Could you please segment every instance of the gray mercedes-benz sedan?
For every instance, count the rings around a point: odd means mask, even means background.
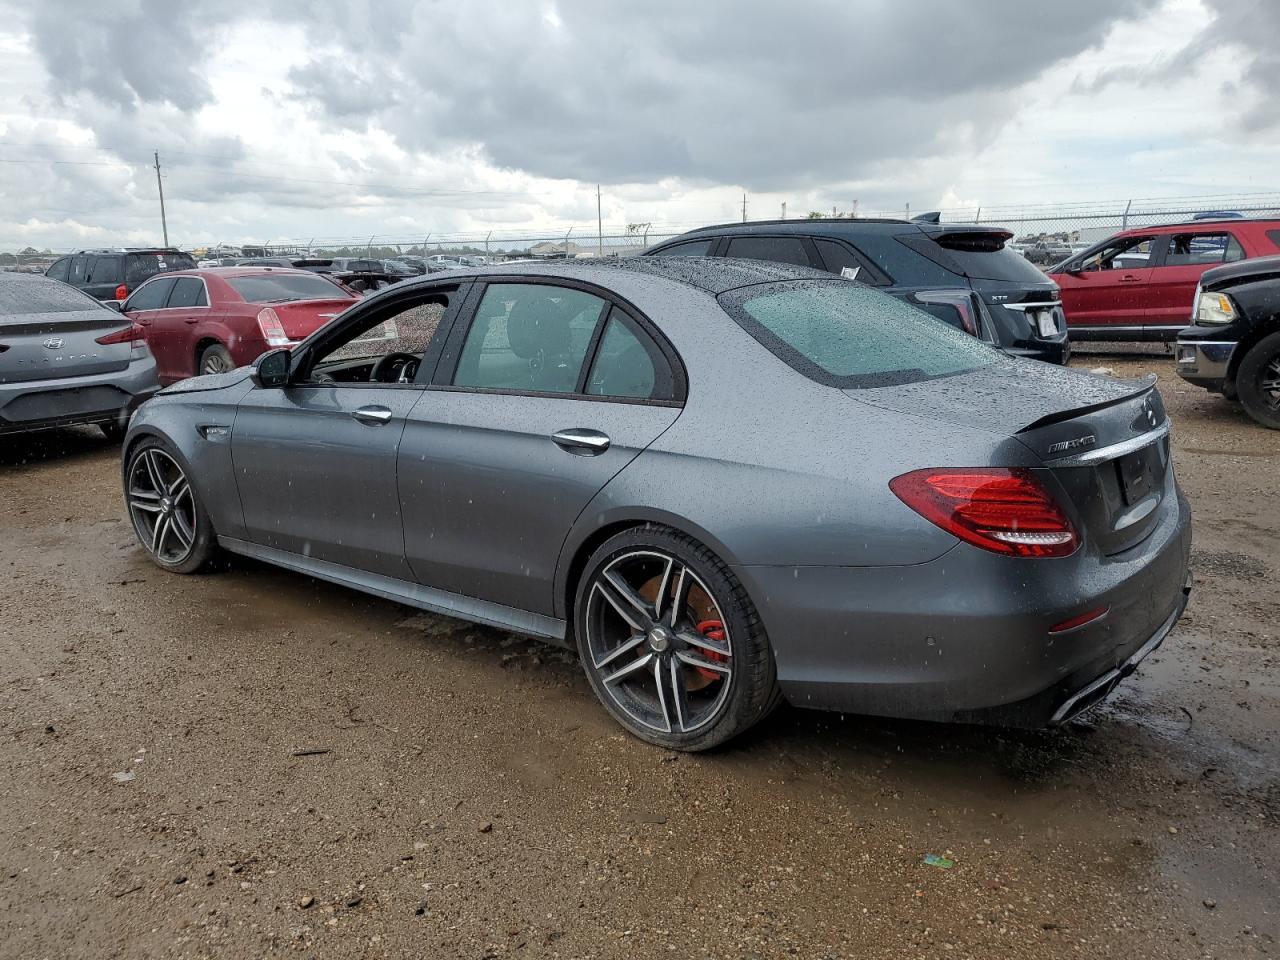
[[[159,389],[155,362],[145,340],[145,331],[120,313],[65,283],[37,274],[0,272],[0,435],[80,424],[97,424],[110,439],[122,438],[131,412]]]
[[[619,261],[489,267],[404,282],[361,301],[300,344],[266,353],[251,367],[168,386],[138,412],[124,443],[123,478],[129,514],[145,551],[165,570],[196,572],[221,548],[411,605],[575,647],[599,700],[633,734],[671,749],[704,750],[752,726],[784,698],[797,706],[905,717],[1040,725],[1061,722],[1099,701],[1170,633],[1186,605],[1191,515],[1174,479],[1165,409],[1152,381],[1125,382],[1008,357],[887,294],[813,270],[739,260],[639,258]]]

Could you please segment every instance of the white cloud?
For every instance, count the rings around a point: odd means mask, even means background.
[[[606,225],[652,221],[667,228],[740,218],[744,190],[753,217],[858,206],[861,212],[1062,201],[1272,189],[1278,154],[1268,135],[1273,113],[1262,82],[1272,61],[1263,32],[1224,0],[1077,0],[1067,17],[1033,4],[815,0],[767,8],[660,0],[632,9],[571,0],[535,5],[428,4],[394,0],[298,5],[225,0],[214,7],[135,1],[36,4],[0,2],[0,247],[157,241],[159,230],[152,150],[164,160],[171,239],[181,242],[436,235],[585,232],[595,225],[595,182],[603,183]]]

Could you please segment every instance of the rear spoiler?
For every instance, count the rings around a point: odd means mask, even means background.
[[[1102,401],[1082,406],[1054,412],[1038,419],[1019,429],[1016,433],[1025,433],[1046,426],[1098,411],[1127,401],[1147,393],[1157,384],[1156,374],[1149,374],[1138,380],[1116,381],[1116,385],[1120,388],[1114,396]]]

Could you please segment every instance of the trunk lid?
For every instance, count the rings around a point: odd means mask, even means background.
[[[332,298],[334,299],[290,301],[267,304],[278,316],[287,336],[292,340],[297,341],[304,339],[358,301],[347,298]]]
[[[1152,377],[1129,381],[1087,374],[1046,364],[1002,362],[963,374],[898,386],[846,391],[854,399],[895,411],[982,429],[1015,439],[1030,450],[1059,485],[1085,536],[1107,555],[1130,548],[1148,535],[1158,521],[1159,506],[1174,493],[1165,407]],[[957,466],[981,466],[985,464],[953,464]]]
[[[127,342],[105,345],[97,342],[98,338],[130,326],[129,319],[112,311],[95,308],[87,310],[0,316],[0,384],[96,375],[120,371],[127,368],[131,359],[131,344]]]

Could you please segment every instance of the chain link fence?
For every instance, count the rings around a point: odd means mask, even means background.
[[[232,243],[215,239],[179,242],[180,248],[202,255],[250,256],[279,255],[364,257],[383,258],[404,255],[476,256],[490,259],[629,256],[699,225],[691,223],[644,223],[598,229],[595,223],[528,231],[496,231],[414,236],[376,236],[360,238],[280,238],[259,243]],[[934,211],[942,223],[965,223],[1002,228],[1013,234],[1013,245],[1028,252],[1040,242],[1079,250],[1127,228],[1189,221],[1198,216],[1239,216],[1251,218],[1280,218],[1280,192],[1063,204],[961,208]],[[80,247],[0,249],[0,269],[45,270],[56,258]],[[908,219],[926,212],[906,206],[896,211],[857,211],[857,216]],[[851,217],[853,212],[836,210],[836,216]]]

